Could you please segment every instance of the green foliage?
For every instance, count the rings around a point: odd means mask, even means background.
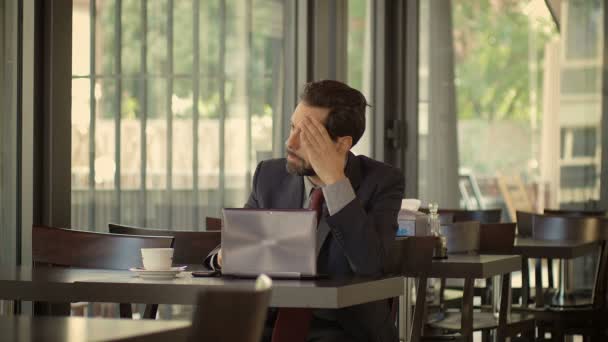
[[[366,20],[367,0],[350,0],[348,3],[348,15],[349,21],[348,25],[347,60],[348,60],[347,75],[349,85],[357,89],[363,89],[364,55],[364,43],[366,24]]]
[[[227,0],[223,15],[220,0],[206,0],[197,2],[200,10],[196,13],[193,0],[173,0],[173,64],[169,66],[168,45],[168,22],[169,2],[165,0],[147,1],[147,24],[145,35],[142,23],[142,0],[121,0],[121,70],[116,70],[115,57],[117,52],[115,44],[117,31],[116,20],[116,0],[98,1],[98,49],[97,53],[101,61],[98,73],[109,79],[102,84],[103,101],[106,108],[114,108],[116,80],[111,77],[120,74],[122,81],[122,117],[136,118],[140,116],[143,73],[142,44],[146,44],[147,52],[146,61],[147,65],[146,76],[148,87],[148,116],[166,116],[167,92],[167,79],[173,77],[172,98],[181,104],[189,100],[189,108],[179,107],[181,111],[172,113],[175,117],[192,118],[194,98],[193,77],[199,80],[198,109],[201,117],[216,118],[220,116],[222,89],[226,105],[237,101],[236,84],[245,82],[245,76],[249,78],[246,90],[252,115],[272,115],[276,97],[280,90],[276,89],[276,81],[281,78],[283,38],[281,20],[277,20],[277,10],[283,10],[280,2],[265,0],[252,1],[251,25],[245,33],[251,38],[249,47],[237,29],[242,23],[244,0]],[[194,66],[194,15],[198,15],[199,70],[196,76]],[[109,109],[101,114],[112,118],[113,112]],[[224,51],[223,65],[220,54],[223,47]],[[238,113],[225,113],[229,115],[241,115]]]
[[[552,32],[553,23],[548,20],[530,18],[523,9],[528,2],[509,0],[477,0],[475,1],[452,1],[453,12],[455,67],[458,112],[460,119],[482,118],[487,120],[508,119],[524,120],[529,118],[530,108],[530,76],[532,72],[538,73],[539,84],[541,84],[543,50],[546,43],[556,33]],[[535,49],[534,54],[537,58],[538,68],[530,68],[529,47]],[[534,34],[533,45],[529,43],[530,34]]]

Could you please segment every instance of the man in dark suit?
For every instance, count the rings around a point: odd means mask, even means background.
[[[307,84],[291,119],[290,135],[286,142],[287,158],[269,160],[261,162],[255,171],[251,194],[245,206],[252,208],[308,208],[313,199],[314,193],[321,193],[324,200],[321,216],[317,231],[318,249],[317,269],[319,273],[335,276],[345,275],[377,276],[385,273],[390,243],[396,238],[397,217],[404,191],[404,179],[399,170],[388,165],[363,156],[356,156],[349,151],[359,140],[365,129],[365,111],[367,104],[365,97],[358,91],[338,81],[325,80]],[[308,341],[398,341],[396,329],[391,317],[388,301],[379,301],[337,310],[314,310],[308,336]],[[214,267],[221,267],[221,253],[216,250],[209,255],[207,262]]]

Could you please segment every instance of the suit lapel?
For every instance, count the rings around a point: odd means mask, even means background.
[[[317,228],[317,235],[316,256],[318,257],[321,249],[331,229],[326,221],[327,214],[325,204],[324,206],[324,214],[321,219]]]
[[[303,177],[299,176],[292,175],[288,175],[283,181],[283,185],[281,188],[286,190],[280,193],[280,196],[277,196],[276,201],[271,207],[285,209],[298,209],[302,208],[302,204],[304,188],[304,184]]]

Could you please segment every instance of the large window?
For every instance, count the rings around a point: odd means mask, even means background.
[[[285,61],[284,54],[288,25],[292,25],[287,17],[293,2],[276,0],[121,0],[74,0],[73,10],[72,127],[72,226],[81,229],[105,230],[109,222],[168,229],[203,229],[205,216],[219,216],[221,207],[243,206],[249,193],[252,173],[258,161],[276,155],[281,149],[275,137],[280,134],[285,81]]]
[[[601,78],[603,42],[603,2],[598,0],[565,0],[560,2],[560,31],[555,25],[544,1],[489,1],[458,1],[422,0],[420,17],[420,82],[419,95],[420,120],[419,133],[420,145],[419,182],[421,199],[438,201],[442,207],[505,207],[506,217],[515,220],[514,211],[518,209],[531,211],[559,207],[585,209],[594,209],[599,199],[601,148]],[[515,202],[515,197],[529,200]]]
[[[496,0],[462,1],[422,0],[420,9],[419,122],[419,179],[420,197],[425,201],[438,201],[443,208],[503,208],[503,219],[515,222],[517,210],[541,212],[546,208],[553,208],[597,210],[600,196],[601,148],[601,84],[603,44],[603,0],[564,0],[559,2],[559,31],[543,0],[524,1]],[[572,282],[579,288],[592,286],[595,267],[593,257],[575,260],[577,273]],[[521,280],[515,276],[515,285]]]

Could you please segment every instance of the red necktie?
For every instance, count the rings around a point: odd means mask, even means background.
[[[312,315],[312,311],[309,309],[295,308],[281,308],[279,310],[272,336],[272,342],[292,342],[305,341],[309,331]],[[310,196],[310,200],[309,209],[315,210],[317,214],[317,224],[319,223],[322,213],[322,205],[324,201],[323,193],[321,188],[314,188]]]
[[[309,210],[310,209],[315,210],[317,214],[317,224],[319,223],[322,213],[322,205],[324,201],[324,196],[323,192],[321,188],[314,188],[311,193],[310,198]]]

